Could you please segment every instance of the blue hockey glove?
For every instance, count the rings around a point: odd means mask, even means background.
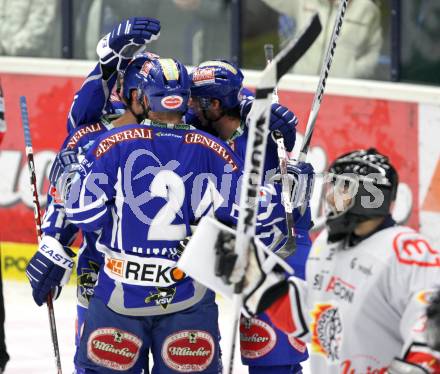
[[[287,160],[287,173],[289,177],[290,186],[290,202],[293,208],[297,208],[302,206],[306,206],[311,197],[313,191],[314,181],[314,176],[315,176],[313,167],[310,163],[302,162],[297,162],[294,160]],[[276,173],[270,180],[274,182],[281,183],[282,178],[280,173]]]
[[[101,64],[108,68],[116,69],[119,71],[124,71],[129,62],[134,55],[144,50],[149,42],[158,38],[160,34],[160,21],[153,18],[143,17],[134,17],[123,21],[114,28],[110,33],[106,35],[98,42],[97,48],[97,52]]]
[[[269,129],[271,131],[279,131],[283,135],[284,143],[285,147],[288,152],[291,152],[294,146],[296,138],[296,128],[298,120],[294,113],[287,108],[281,105],[274,103],[271,108],[271,113]]]
[[[64,149],[59,152],[56,156],[51,168],[49,175],[49,180],[52,185],[56,186],[57,182],[61,176],[66,170],[66,169],[70,169],[74,166],[79,164],[77,153],[77,151],[75,150]]]
[[[54,238],[47,236],[43,236],[38,250],[30,260],[26,268],[26,274],[33,290],[32,295],[37,305],[41,306],[47,299],[51,291],[55,300],[60,294],[62,286],[68,282],[74,265],[72,258],[74,254],[69,247],[64,247]]]
[[[296,138],[296,127],[298,120],[294,113],[287,108],[281,105],[274,103],[271,107],[271,114],[269,128],[270,132],[278,130],[283,136],[284,142],[285,147],[288,152],[291,152],[294,146]],[[252,107],[253,101],[254,103],[254,98],[249,96],[243,98],[240,103],[240,115],[242,120],[246,119]]]
[[[65,200],[74,176],[81,168],[78,158],[77,151],[75,150],[64,149],[58,153],[52,165],[49,175],[49,181],[53,187],[51,190],[52,195],[54,195],[55,201],[61,203]]]

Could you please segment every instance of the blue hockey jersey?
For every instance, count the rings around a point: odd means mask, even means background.
[[[68,115],[67,124],[67,132],[70,133],[75,129],[81,125],[95,123],[99,121],[103,115],[121,114],[124,109],[123,105],[117,100],[112,100],[111,94],[116,82],[117,76],[116,70],[107,80],[103,80],[102,69],[99,62],[87,77],[83,83],[80,89],[75,95]]]
[[[160,128],[156,126],[130,125],[114,129],[99,137],[86,154],[77,181],[72,184],[65,208],[68,219],[85,231],[101,230],[95,247],[106,256],[101,268],[94,294],[116,312],[128,315],[154,315],[170,313],[185,309],[199,301],[209,291],[184,275],[175,265],[177,258],[176,254],[179,241],[192,232],[190,226],[196,224],[201,217],[207,214],[215,215],[220,221],[232,226],[237,222],[231,213],[239,195],[237,184],[242,172],[242,163],[227,145],[216,138],[199,130],[190,130],[186,125]],[[168,297],[162,305],[157,304],[157,295],[161,292],[166,292]]]
[[[53,237],[59,241],[62,245],[69,246],[73,241],[79,229],[66,218],[63,205],[57,201],[55,187],[50,185],[48,196],[46,213],[43,218],[42,227],[43,234]],[[97,122],[92,124],[79,126],[71,131],[62,144],[61,149],[66,149],[76,150],[80,154],[84,154],[98,136],[107,131],[107,127],[102,123]]]

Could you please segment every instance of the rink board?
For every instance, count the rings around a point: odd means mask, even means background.
[[[8,242],[0,242],[1,264],[2,275],[3,279],[17,281],[23,281],[28,279],[25,274],[25,270],[28,262],[37,249],[37,245],[35,244],[18,243]],[[76,275],[73,271],[69,284],[76,284]],[[76,252],[77,248],[73,246],[73,250]]]
[[[390,156],[400,175],[399,194],[394,214],[398,221],[419,229],[433,241],[435,247],[440,248],[440,232],[436,227],[440,221],[440,169],[438,140],[440,136],[440,88],[390,83],[335,79],[330,78],[327,89],[318,118],[309,157],[318,173],[325,170],[328,165],[337,155],[357,148],[374,147]],[[24,276],[21,270],[34,247],[25,243],[35,243],[36,239],[28,177],[25,161],[24,146],[19,107],[19,96],[26,95],[29,106],[30,125],[33,139],[39,194],[44,207],[49,168],[57,149],[66,135],[66,118],[74,93],[79,89],[84,77],[93,65],[89,62],[38,59],[0,58],[0,77],[5,97],[7,132],[0,150],[0,220],[2,249],[9,257],[1,262],[10,261],[4,266],[5,276],[14,279]],[[316,77],[303,77],[290,75],[282,79],[279,88],[280,102],[294,111],[300,119],[294,156],[301,142],[317,81]],[[316,231],[322,226],[323,217],[320,205],[322,190],[318,177],[312,201],[312,208]],[[252,89],[258,78],[258,72],[245,71],[246,85]]]

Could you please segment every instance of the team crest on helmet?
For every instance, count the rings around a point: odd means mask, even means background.
[[[169,109],[175,109],[179,108],[182,104],[183,103],[183,99],[181,96],[175,95],[170,95],[172,96],[168,96],[164,97],[161,101],[161,104],[164,108]]]
[[[194,72],[192,78],[193,84],[197,86],[208,84],[211,84],[215,82],[215,69],[210,67],[206,67],[208,68],[197,68]]]
[[[145,77],[148,77],[148,75],[150,71],[153,66],[152,62],[147,60],[143,65],[139,72],[139,73]]]

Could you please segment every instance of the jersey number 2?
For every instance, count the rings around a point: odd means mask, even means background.
[[[150,226],[148,234],[148,240],[180,240],[184,238],[186,234],[186,228],[185,224],[172,224],[177,214],[183,215],[181,209],[185,196],[185,188],[184,183],[178,174],[169,170],[161,170],[154,178],[151,183],[150,190],[151,195],[157,197],[161,197],[166,200],[166,204],[161,208],[153,219]]]

